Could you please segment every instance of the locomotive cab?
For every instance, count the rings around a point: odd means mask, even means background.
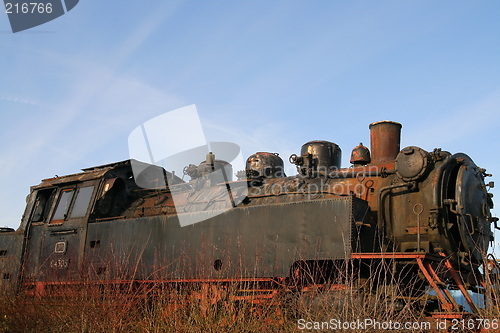
[[[107,220],[113,220],[124,218],[123,213],[131,204],[147,192],[156,189],[141,189],[136,182],[153,187],[160,182],[165,182],[167,177],[174,179],[174,183],[182,183],[182,180],[159,167],[143,164],[142,171],[135,180],[132,170],[132,163],[141,163],[129,160],[121,162],[85,169],[82,173],[42,180],[40,185],[32,187],[20,229],[27,236],[24,244],[23,257],[18,259],[24,262],[21,279],[34,289],[38,281],[51,282],[80,279],[85,256],[89,246],[88,237],[88,228],[89,224]]]

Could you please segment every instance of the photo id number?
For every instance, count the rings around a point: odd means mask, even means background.
[[[6,3],[6,13],[9,14],[16,13],[14,14],[23,13],[25,14],[30,13],[40,13],[38,14],[48,13],[48,14],[52,13],[52,4],[50,3],[21,3],[23,4],[16,3],[14,4],[10,3]]]

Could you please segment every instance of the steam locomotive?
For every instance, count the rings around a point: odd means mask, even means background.
[[[352,150],[350,167],[340,168],[341,150],[334,142],[314,141],[303,144],[299,155],[293,154],[288,160],[297,167],[298,175],[285,176],[283,160],[275,153],[259,152],[246,159],[246,170],[238,172],[238,180],[232,180],[232,166],[211,153],[198,165],[190,164],[183,170],[192,180],[185,181],[160,167],[130,160],[84,169],[81,173],[46,179],[31,189],[20,227],[15,231],[6,227],[0,230],[0,287],[5,290],[42,296],[54,288],[86,281],[120,283],[124,281],[176,283],[207,283],[217,281],[276,281],[296,286],[298,273],[306,267],[322,274],[309,275],[315,284],[334,278],[336,263],[357,259],[360,263],[385,257],[405,258],[406,265],[416,258],[446,257],[452,267],[464,276],[478,274],[493,237],[492,226],[498,219],[491,217],[492,195],[487,191],[494,183],[485,184],[486,170],[476,166],[470,157],[462,153],[453,154],[439,149],[429,152],[415,146],[400,149],[401,124],[389,120],[370,124],[371,150],[361,144]],[[414,261],[415,271],[423,266]],[[140,173],[134,172],[134,166],[140,166]],[[160,181],[168,186],[154,186]]]

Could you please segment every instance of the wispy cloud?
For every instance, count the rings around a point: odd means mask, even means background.
[[[116,51],[114,60],[116,65],[120,65],[124,61],[136,50],[141,46],[144,42],[168,17],[174,13],[177,8],[181,3],[181,1],[166,1],[161,4],[160,7],[154,10],[144,19],[142,24],[128,37]]]
[[[32,105],[37,106],[41,105],[40,102],[32,100],[28,98],[13,97],[7,96],[0,96],[1,101],[2,100],[19,103]]]

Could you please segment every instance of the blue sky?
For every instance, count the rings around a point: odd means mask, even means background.
[[[196,103],[208,141],[230,141],[241,145],[244,157],[258,151],[279,152],[286,161],[291,153],[298,153],[303,142],[319,139],[336,142],[343,149],[343,166],[347,166],[351,149],[361,142],[369,144],[369,122],[391,120],[403,123],[402,146],[416,145],[431,151],[435,146],[451,152],[464,152],[495,176],[500,175],[497,154],[498,140],[496,132],[500,124],[500,1],[151,1],[145,2],[81,0],[74,9],[60,18],[24,32],[12,34],[6,14],[0,16],[0,143],[0,211],[0,225],[18,227],[30,186],[52,176],[76,173],[82,168],[128,159],[127,139],[132,130],[147,120],[177,108]]]

